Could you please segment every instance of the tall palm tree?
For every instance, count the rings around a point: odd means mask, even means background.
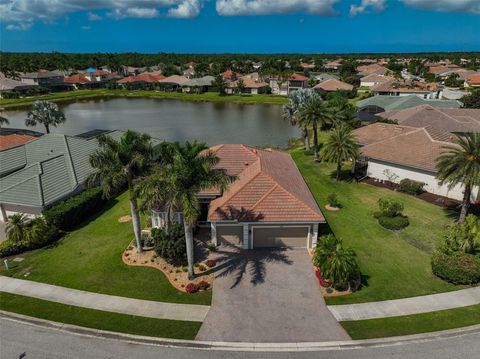
[[[298,115],[300,110],[310,98],[317,97],[319,96],[314,90],[310,89],[300,89],[289,94],[289,102],[283,106],[283,118],[289,121],[292,126],[298,126]],[[309,135],[308,126],[300,126],[302,133],[302,137],[305,143],[305,150],[310,151]]]
[[[333,122],[333,116],[327,103],[317,96],[309,99],[301,108],[298,117],[298,123],[303,126],[312,128],[314,145],[314,160],[318,162],[319,158],[318,129],[322,130]]]
[[[6,225],[6,233],[7,239],[16,242],[21,242],[26,239],[26,235],[27,217],[23,214],[17,213],[8,217]]]
[[[333,162],[337,164],[336,173],[336,180],[339,181],[343,162],[352,159],[356,159],[359,154],[359,149],[352,131],[348,125],[344,123],[338,123],[331,131],[330,135],[321,151],[321,158],[329,162]]]
[[[142,134],[129,130],[123,134],[119,141],[117,141],[110,137],[103,135],[98,138],[99,147],[90,157],[90,164],[94,170],[88,181],[89,185],[100,185],[103,191],[105,197],[110,198],[114,195],[126,185],[129,192],[129,198],[137,251],[142,252],[140,217],[139,218],[138,198],[135,186],[139,179],[147,175],[150,171],[154,161],[155,152],[152,146],[150,136],[146,134]]]
[[[4,125],[8,125],[10,124],[9,120],[6,117],[0,116],[0,128]]]
[[[57,104],[51,102],[45,101],[36,101],[33,106],[32,110],[28,112],[27,117],[25,121],[25,126],[35,126],[39,124],[43,125],[46,129],[46,133],[50,133],[50,126],[56,127],[66,121],[65,115],[60,110]]]
[[[183,211],[183,216],[187,254],[188,266],[188,274],[189,278],[194,278],[194,258],[193,227],[200,213],[200,206],[197,195],[200,190],[214,187],[218,187],[221,191],[225,191],[229,185],[235,178],[227,174],[225,170],[216,168],[219,159],[213,152],[207,151],[208,147],[203,143],[199,143],[195,142],[191,143],[187,141],[185,145],[175,144],[176,150],[173,160],[172,170],[175,174],[175,182],[176,192],[178,196],[177,200]]]
[[[440,185],[447,184],[450,189],[460,184],[464,186],[464,193],[459,220],[460,224],[464,222],[468,212],[471,200],[472,191],[475,187],[480,186],[480,133],[473,132],[457,136],[454,142],[455,145],[443,146],[444,151],[437,159],[436,167],[437,169],[437,177],[440,181]]]

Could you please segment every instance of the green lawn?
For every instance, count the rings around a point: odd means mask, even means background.
[[[454,290],[462,288],[440,280],[432,274],[430,264],[430,253],[441,238],[444,227],[453,222],[452,213],[411,196],[365,184],[344,181],[337,183],[332,177],[335,165],[313,162],[313,156],[304,154],[303,148],[290,151],[318,203],[323,208],[330,193],[336,193],[343,208],[337,212],[323,211],[331,230],[356,252],[365,285],[357,292],[347,296],[327,299],[328,304],[341,304],[376,301],[423,295]],[[378,210],[377,200],[381,197],[391,197],[401,200],[405,206],[405,213],[410,219],[410,226],[398,233],[387,230],[378,225],[372,214]]]
[[[123,251],[133,238],[133,229],[131,223],[118,223],[118,217],[130,213],[127,192],[112,201],[112,206],[104,212],[88,221],[81,227],[65,236],[62,240],[51,246],[20,255],[26,260],[18,263],[10,261],[12,268],[8,271],[2,266],[0,274],[8,276],[36,281],[83,290],[121,296],[150,300],[181,303],[204,304],[209,305],[211,300],[211,291],[200,292],[195,294],[187,294],[179,291],[172,287],[162,272],[153,268],[128,266],[123,263],[121,257]]]
[[[341,322],[341,324],[353,339],[364,339],[406,335],[438,331],[480,324],[480,304],[466,307],[414,315],[378,319],[355,321],[349,321]]]
[[[181,339],[194,339],[201,325],[201,322],[195,322],[155,319],[89,309],[66,305],[8,293],[0,292],[0,309],[11,312],[58,322],[103,330],[119,332],[140,335],[170,338]]]
[[[199,94],[192,94],[172,92],[137,90],[118,90],[98,89],[96,90],[79,90],[25,98],[13,99],[0,99],[0,106],[5,107],[19,107],[29,105],[37,99],[55,101],[66,101],[74,99],[78,99],[107,96],[130,97],[145,97],[171,99],[177,99],[189,101],[229,102],[243,104],[255,104],[259,103],[268,104],[284,104],[289,100],[285,97],[264,94],[256,95],[235,95],[221,96],[215,92],[210,92]]]

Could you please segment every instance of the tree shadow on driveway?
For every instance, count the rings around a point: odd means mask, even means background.
[[[266,263],[281,262],[287,265],[294,264],[287,254],[287,249],[272,248],[270,249],[257,249],[253,251],[245,250],[232,245],[222,244],[218,249],[214,257],[217,263],[214,269],[215,277],[224,277],[233,275],[234,281],[230,288],[235,288],[244,278],[247,273],[250,277],[250,283],[256,285],[264,283],[266,272]]]

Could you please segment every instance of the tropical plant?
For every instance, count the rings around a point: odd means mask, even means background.
[[[381,213],[382,216],[391,217],[395,217],[401,215],[404,209],[404,204],[394,199],[386,198],[379,198],[378,203]]]
[[[473,132],[457,136],[454,142],[456,145],[448,145],[443,147],[444,151],[437,159],[436,167],[437,169],[437,177],[440,181],[440,185],[447,184],[450,189],[458,185],[464,186],[464,193],[459,220],[460,224],[464,222],[470,206],[472,191],[475,187],[480,186],[480,133]]]
[[[447,254],[454,252],[462,252],[471,254],[475,253],[477,248],[480,244],[480,219],[476,216],[472,214],[469,214],[464,222],[455,224],[449,227],[445,236],[444,242],[440,249]]]
[[[135,189],[136,183],[150,172],[155,156],[155,152],[151,142],[150,136],[146,134],[142,134],[129,130],[123,134],[119,141],[105,135],[98,137],[99,148],[90,156],[90,164],[94,170],[90,176],[88,181],[89,185],[101,186],[105,198],[110,198],[116,194],[125,186],[128,188],[132,219],[137,249],[140,253],[142,251],[141,238],[141,232],[137,193]]]
[[[0,116],[0,128],[4,125],[9,125],[10,123],[8,119],[2,116]]]
[[[333,115],[329,108],[327,103],[317,96],[309,99],[301,108],[298,117],[298,121],[299,125],[307,128],[311,126],[313,134],[314,150],[314,160],[318,162],[320,160],[319,157],[318,130],[321,130],[325,128],[333,122]]]
[[[246,86],[244,80],[240,78],[237,82],[237,89],[239,94],[241,94],[245,92]]]
[[[313,89],[300,89],[290,93],[289,96],[289,102],[283,106],[283,118],[289,121],[292,126],[299,126],[299,119],[298,117],[300,109],[302,108],[309,99],[314,98],[319,96]],[[310,152],[309,134],[307,126],[300,126],[302,133],[302,137],[305,143],[305,150]]]
[[[330,135],[321,151],[321,156],[323,160],[336,163],[336,180],[339,181],[343,162],[349,160],[355,160],[359,155],[359,148],[356,143],[355,138],[351,129],[347,124],[339,123],[331,130]]]
[[[46,133],[50,133],[50,126],[56,127],[66,121],[65,115],[59,109],[58,105],[54,103],[46,101],[36,101],[33,106],[32,110],[28,112],[27,117],[25,121],[25,126],[35,126],[39,124],[43,125],[45,127]]]
[[[222,75],[217,75],[214,80],[212,84],[213,87],[218,91],[220,95],[225,95],[226,93],[226,84],[224,78],[223,79]]]
[[[169,231],[165,228],[152,228],[152,235],[156,254],[170,263],[176,265],[185,265],[187,260],[186,251],[186,245],[183,225],[176,224],[171,226]]]
[[[27,236],[26,233],[27,222],[27,218],[24,214],[20,213],[16,213],[8,217],[6,225],[6,233],[7,239],[16,242],[21,242],[25,240]]]
[[[351,279],[359,275],[359,267],[356,258],[356,254],[352,249],[344,247],[342,240],[331,234],[319,237],[313,258],[313,262],[316,267],[321,268],[321,276],[336,287],[346,287]]]

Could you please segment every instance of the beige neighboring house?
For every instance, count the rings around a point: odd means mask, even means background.
[[[198,195],[201,206],[200,225],[210,228],[212,241],[215,245],[227,244],[246,249],[277,247],[314,248],[318,239],[319,225],[325,223],[324,217],[291,156],[285,152],[268,149],[258,149],[239,144],[224,144],[211,147],[208,151],[214,152],[220,160],[217,166],[236,178],[224,194],[216,188],[201,191]],[[160,209],[152,212],[152,227],[162,227],[165,223],[167,214]],[[177,222],[181,221],[183,213],[177,212],[174,218]]]
[[[376,85],[385,83],[391,81],[392,81],[396,80],[392,77],[384,75],[372,74],[370,74],[361,78],[360,79],[360,86],[363,87],[372,87]]]
[[[4,73],[0,73],[0,98],[3,98],[3,93],[6,92],[16,91],[17,92],[22,92],[33,88],[38,87],[38,85],[34,85],[26,84],[20,81],[5,77]]]
[[[25,73],[20,75],[21,82],[27,85],[36,85],[44,87],[49,87],[56,86],[64,84],[64,75],[57,72],[44,70],[37,71],[39,72]]]
[[[352,91],[354,87],[354,86],[345,82],[335,79],[329,79],[327,80],[322,82],[313,87],[313,89],[318,90],[323,90],[329,92],[334,92],[339,90],[348,91]]]
[[[400,96],[404,96],[415,95],[422,98],[427,99],[436,99],[440,97],[441,91],[436,83],[429,83],[417,81],[398,80],[395,80],[375,85],[370,88],[371,92],[375,95]]]
[[[189,79],[184,76],[177,75],[173,75],[162,79],[158,81],[159,86],[165,89],[177,90],[179,88],[189,81]]]
[[[358,66],[357,69],[358,73],[365,76],[370,74],[385,75],[390,71],[389,69],[383,66],[376,64],[372,64],[368,65]]]
[[[465,87],[469,87],[473,88],[480,87],[480,73],[478,73],[476,74],[471,75],[465,80],[464,85]]]
[[[410,109],[389,111],[377,115],[381,117],[396,120],[399,124],[376,123],[354,130],[362,155],[357,164],[357,168],[367,165],[365,175],[380,181],[388,181],[397,183],[406,178],[425,183],[425,191],[438,195],[458,200],[463,200],[463,186],[457,186],[451,189],[446,185],[440,185],[436,177],[436,160],[442,152],[444,146],[451,146],[457,134],[480,131],[480,110],[462,109],[458,108],[452,109],[434,108],[428,105],[422,105]],[[478,188],[472,192],[472,201],[480,200]]]
[[[323,65],[324,69],[330,71],[335,71],[339,70],[342,65],[342,59],[338,59],[327,62]]]
[[[260,94],[265,93],[268,86],[268,84],[266,83],[251,77],[247,75],[239,78],[238,80],[227,83],[226,88],[226,94],[233,94],[239,92],[238,85],[240,80],[243,81],[244,89],[242,93],[255,94]]]

